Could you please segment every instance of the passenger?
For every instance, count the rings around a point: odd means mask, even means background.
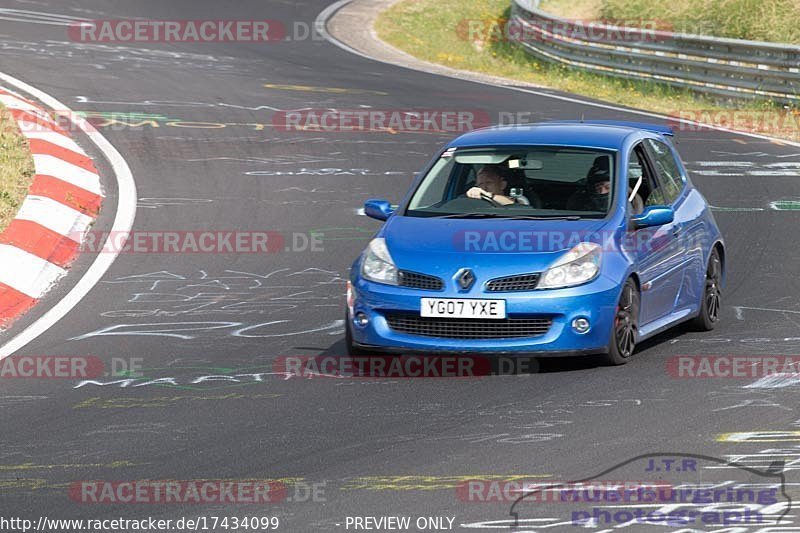
[[[596,158],[592,167],[587,173],[585,190],[578,191],[569,198],[567,205],[567,210],[594,211],[608,212],[609,207],[611,187],[609,163],[609,157],[601,156]],[[640,214],[645,206],[638,192],[629,203],[633,214]],[[633,192],[629,187],[628,194]]]

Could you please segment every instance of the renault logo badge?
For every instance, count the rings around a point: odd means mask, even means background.
[[[467,268],[463,268],[456,275],[456,280],[463,291],[470,289],[475,282],[476,278],[472,270]]]

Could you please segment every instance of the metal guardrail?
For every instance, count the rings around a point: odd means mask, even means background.
[[[651,29],[626,28],[599,23],[588,24],[554,16],[539,10],[537,0],[513,0],[508,32],[511,39],[522,45],[529,53],[546,60],[585,70],[624,78],[654,81],[733,98],[762,98],[790,104],[800,104],[800,46],[675,33]]]

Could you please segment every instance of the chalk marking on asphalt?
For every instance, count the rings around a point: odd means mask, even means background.
[[[24,22],[37,24],[63,26],[69,26],[76,23],[88,21],[85,19],[52,12],[27,10],[8,8],[0,8],[0,19],[17,22]]]
[[[154,408],[170,407],[181,402],[204,402],[208,401],[215,402],[226,400],[244,399],[249,400],[274,399],[282,396],[281,394],[273,393],[248,395],[231,393],[231,394],[211,396],[164,396],[141,398],[118,398],[106,399],[98,397],[93,397],[72,406],[73,409],[85,409],[89,408],[100,409],[121,409]]]
[[[800,157],[800,153],[782,154],[770,154],[763,152],[749,152],[739,153],[713,150],[710,152],[714,154],[725,155],[730,155],[738,157],[750,156],[760,158],[766,157],[773,158],[785,158]]]
[[[264,88],[272,89],[307,92],[316,92],[342,94],[373,94],[385,96],[390,94],[385,92],[379,91],[350,88],[326,87],[299,85],[265,84],[262,84]]]
[[[10,75],[0,72],[0,80],[32,96],[50,108],[69,112],[74,123],[103,154],[110,164],[116,178],[118,191],[117,210],[109,235],[130,232],[136,215],[137,194],[135,182],[131,171],[125,159],[103,135],[83,119],[78,117],[61,102],[48,94]],[[81,278],[66,295],[30,325],[0,347],[0,360],[12,354],[44,333],[72,310],[91,290],[115,261],[120,251],[98,254]]]
[[[750,443],[755,442],[800,442],[800,431],[792,430],[786,431],[755,431],[745,432],[723,433],[718,435],[716,439],[719,442],[746,442]]]
[[[109,463],[77,463],[55,464],[44,464],[26,463],[10,465],[4,465],[0,464],[0,472],[5,471],[41,470],[88,468],[119,468],[137,466],[141,466],[148,463],[136,463],[129,461],[116,461]]]
[[[794,388],[800,385],[800,376],[796,373],[776,373],[763,376],[754,382],[744,386],[743,389],[769,389]]]
[[[547,479],[552,478],[554,474],[535,473],[537,474],[511,474],[507,475],[495,474],[447,475],[442,476],[434,475],[396,475],[355,477],[346,480],[341,489],[349,491],[362,490],[382,491],[387,490],[444,490],[456,488],[462,484],[473,480],[509,482],[536,479]]]
[[[800,314],[800,310],[779,309],[769,308],[756,307],[744,306],[734,306],[734,308],[737,312],[737,316],[743,310],[750,310],[770,312],[796,314]]]
[[[765,211],[765,208],[753,207],[723,207],[710,205],[711,211],[728,212],[758,212]]]

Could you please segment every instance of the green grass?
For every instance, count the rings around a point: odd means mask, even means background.
[[[597,20],[600,16],[600,9],[604,0],[542,0],[539,7],[546,12],[555,14],[566,18],[588,20]]]
[[[671,24],[675,31],[734,38],[800,44],[800,3],[795,0],[671,0],[667,2],[655,2],[651,0],[603,0],[600,13],[602,18],[623,19],[632,18],[650,20],[662,20]]]
[[[659,21],[659,27],[670,27],[677,32],[709,35],[723,37],[785,43],[800,44],[800,3],[796,0],[672,0],[668,2],[648,0],[543,0],[542,9],[565,17],[625,21]]]
[[[780,108],[766,101],[725,102],[687,90],[656,83],[627,80],[585,72],[538,60],[525,53],[523,49],[502,37],[502,21],[508,18],[511,0],[405,0],[394,5],[379,16],[375,25],[378,36],[390,44],[418,58],[451,67],[529,82],[546,87],[626,106],[672,115],[682,112],[707,112],[739,110],[751,113],[787,114]],[[774,132],[778,136],[794,139],[800,138],[796,127],[790,131]],[[586,9],[591,0],[579,0],[576,9]],[[798,124],[793,115],[791,120],[782,123]],[[480,21],[480,24],[469,26],[469,21]],[[469,32],[470,27],[481,30]]]
[[[0,231],[6,228],[9,223],[15,216],[26,194],[34,174],[33,160],[26,140],[20,132],[15,122],[5,108],[0,105]]]

